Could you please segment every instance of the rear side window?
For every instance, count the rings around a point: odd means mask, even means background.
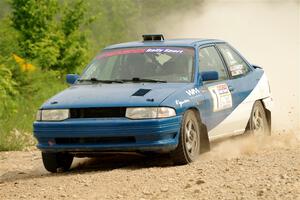
[[[232,48],[225,44],[220,44],[222,45],[217,45],[223,56],[228,67],[228,69],[232,77],[239,77],[244,75],[248,73],[249,71],[249,67],[245,61],[235,52]]]
[[[201,74],[201,72],[210,71],[214,71],[218,72],[219,79],[217,80],[224,80],[228,78],[226,70],[224,65],[219,54],[214,46],[209,46],[211,47],[205,47],[200,49],[199,52],[199,70]]]

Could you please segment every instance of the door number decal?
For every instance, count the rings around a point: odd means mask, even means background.
[[[232,106],[232,97],[228,87],[227,84],[223,83],[224,84],[220,84],[208,87],[208,91],[209,90],[213,100],[213,112],[215,112],[229,108],[233,107]]]

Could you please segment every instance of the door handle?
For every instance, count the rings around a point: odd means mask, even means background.
[[[234,91],[234,87],[233,87],[229,85],[228,88],[230,92]]]

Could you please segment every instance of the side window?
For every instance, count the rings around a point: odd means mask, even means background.
[[[249,71],[249,67],[243,59],[232,49],[227,45],[223,44],[221,45],[217,45],[221,52],[224,58],[230,72],[232,77],[239,77],[244,75],[248,73]]]
[[[205,47],[200,49],[199,52],[199,69],[200,73],[204,71],[217,71],[219,76],[219,79],[217,80],[224,80],[228,78],[225,68],[219,54],[218,53],[214,46],[209,46],[211,47]]]

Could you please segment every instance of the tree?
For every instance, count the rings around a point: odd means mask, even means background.
[[[81,31],[81,27],[90,20],[84,16],[86,9],[83,1],[77,1],[73,4],[69,3],[69,4],[60,5],[57,0],[12,0],[11,3],[12,11],[12,15],[11,19],[13,27],[19,32],[21,37],[18,41],[19,45],[21,48],[21,56],[27,59],[36,60],[39,66],[43,69],[51,69],[58,70],[64,73],[75,71],[77,67],[84,65],[86,61],[89,46],[85,31]]]
[[[135,39],[135,33],[138,27],[132,27],[136,22],[139,15],[139,8],[134,0],[112,0],[114,1],[106,0],[92,0],[93,3],[88,5],[89,13],[97,13],[95,21],[90,26],[92,39],[94,43],[94,52],[99,50],[104,47],[110,44],[118,43]]]

